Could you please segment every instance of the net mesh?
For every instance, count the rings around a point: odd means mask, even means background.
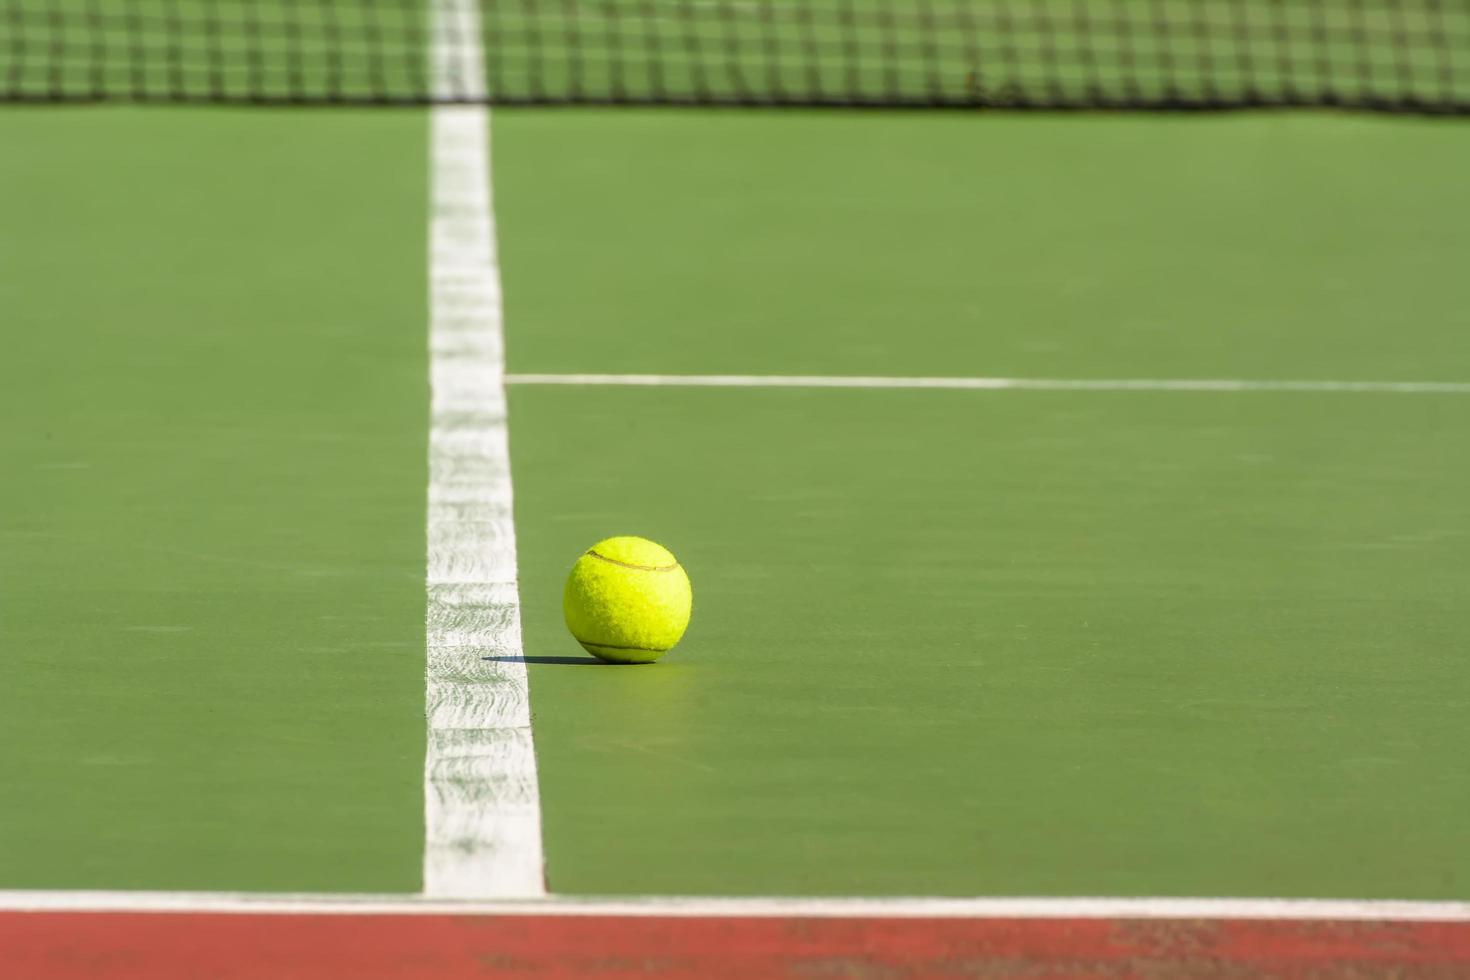
[[[12,101],[108,100],[311,103],[415,103],[481,97],[500,104],[612,103],[1171,108],[1291,105],[1331,105],[1420,112],[1470,113],[1470,0],[479,0],[485,85],[433,85],[429,46],[442,41],[423,0],[0,0],[0,98]]]

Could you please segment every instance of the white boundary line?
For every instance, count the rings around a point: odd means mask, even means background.
[[[1079,379],[987,377],[902,377],[862,376],[615,374],[566,374],[520,373],[506,375],[506,384],[523,385],[819,388],[1084,391],[1239,392],[1350,392],[1416,394],[1470,394],[1470,382],[1207,379]]]
[[[502,310],[490,187],[488,111],[481,105],[439,105],[431,111],[430,343],[431,413],[427,537],[425,835],[422,887],[433,898],[533,898],[545,895],[539,800],[526,669],[522,654],[503,367]],[[431,32],[436,94],[472,98],[483,95],[479,13],[476,0],[433,0]]]
[[[0,912],[81,911],[202,912],[268,914],[451,914],[521,916],[755,917],[998,918],[1043,919],[1076,918],[1338,920],[1381,921],[1470,922],[1470,902],[1277,899],[1103,898],[821,898],[724,898],[658,897],[627,899],[553,897],[528,901],[448,901],[408,896],[334,895],[277,895],[246,893],[31,891],[0,891]]]

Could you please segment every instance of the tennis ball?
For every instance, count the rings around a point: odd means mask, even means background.
[[[603,660],[618,663],[650,663],[679,642],[690,620],[692,602],[691,581],[675,557],[660,545],[640,537],[624,536],[601,540],[581,556],[571,570],[563,594],[564,619],[571,633],[588,652]]]

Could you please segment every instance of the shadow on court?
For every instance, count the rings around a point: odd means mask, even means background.
[[[628,666],[606,662],[590,657],[534,656],[488,656],[481,659],[486,661],[501,662],[522,662],[530,664],[571,665],[622,666]]]

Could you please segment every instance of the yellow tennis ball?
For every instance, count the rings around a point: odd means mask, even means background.
[[[640,537],[624,536],[601,540],[581,556],[574,565],[565,586],[563,601],[565,621],[571,633],[588,652],[603,660],[618,663],[650,663],[678,643],[688,625],[693,602],[689,578],[675,557],[660,545]]]

